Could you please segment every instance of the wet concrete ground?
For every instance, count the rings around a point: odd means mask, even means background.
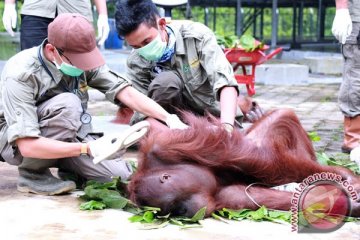
[[[163,239],[287,239],[360,239],[360,222],[347,223],[337,231],[325,234],[301,234],[291,233],[291,225],[262,222],[243,221],[239,222],[231,221],[227,224],[213,219],[204,219],[202,228],[182,230],[175,226],[169,226],[163,229],[149,230],[140,230],[141,225],[130,223],[127,219],[131,214],[117,210],[107,210],[88,212],[79,210],[80,203],[78,196],[82,192],[75,192],[70,195],[52,197],[21,193],[16,191],[17,168],[4,163],[0,163],[0,239],[32,239],[36,240],[63,239]],[[264,109],[281,108],[293,108],[298,115],[306,131],[317,131],[322,140],[313,144],[317,151],[322,150],[331,155],[339,155],[342,138],[342,116],[338,109],[336,101],[339,84],[315,84],[307,86],[256,86],[257,93],[254,98]],[[98,102],[92,101],[89,108],[93,114],[99,116],[95,121],[98,128],[113,129],[109,122],[116,110],[116,106],[101,100],[99,95]],[[136,158],[136,152],[130,151],[126,154],[126,158]],[[120,128],[127,126],[116,126]]]

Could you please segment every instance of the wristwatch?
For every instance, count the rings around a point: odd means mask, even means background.
[[[87,143],[82,143],[81,146],[81,151],[80,156],[85,156],[83,155],[89,156],[88,151],[88,147]]]

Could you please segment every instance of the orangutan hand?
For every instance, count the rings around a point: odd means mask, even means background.
[[[259,120],[264,114],[264,112],[257,102],[253,101],[250,97],[240,96],[238,98],[238,105],[240,108],[244,116],[244,121],[248,122],[253,123]]]

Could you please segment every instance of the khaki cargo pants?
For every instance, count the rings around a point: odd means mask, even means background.
[[[101,181],[110,181],[112,176],[119,176],[124,180],[128,178],[132,172],[130,164],[120,159],[109,161],[104,161],[95,165],[92,161],[92,158],[88,156],[82,156],[70,158],[58,159],[45,159],[23,158],[18,150],[7,143],[1,153],[2,158],[9,164],[16,165],[20,168],[28,169],[38,171],[42,171],[51,167],[56,167],[62,170],[77,174],[89,180],[91,179]],[[83,129],[80,117],[82,113],[82,109],[80,100],[75,94],[69,93],[62,93],[39,105],[38,112],[39,123],[42,137],[45,137],[62,141],[71,142],[90,141],[99,137],[88,133],[83,140],[77,137],[79,131]]]
[[[347,117],[355,117],[360,115],[360,44],[357,44],[357,37],[359,33],[360,29],[360,22],[353,22],[353,27],[351,35],[347,39],[346,44],[342,45],[342,53],[344,58],[343,81],[341,84],[339,94],[339,107],[343,114]]]

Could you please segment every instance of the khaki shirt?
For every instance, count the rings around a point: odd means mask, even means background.
[[[175,53],[170,61],[161,64],[163,71],[172,71],[182,79],[185,87],[183,94],[184,100],[200,113],[207,111],[217,116],[220,116],[219,90],[223,87],[228,86],[236,87],[239,93],[238,84],[234,76],[233,68],[226,58],[221,48],[218,46],[216,38],[212,31],[203,24],[189,21],[177,21],[179,22],[169,24],[175,34],[176,40],[175,49]],[[132,51],[127,62],[128,67],[127,76],[132,83],[134,87],[146,95],[148,95],[148,88],[151,82],[156,76],[155,70],[156,62],[152,61],[148,61],[139,55],[136,51]],[[236,118],[241,122],[242,112],[238,107]]]
[[[13,143],[16,139],[26,137],[40,137],[40,128],[38,120],[37,109],[38,104],[51,98],[56,95],[68,91],[58,82],[62,81],[70,90],[75,80],[74,78],[64,75],[50,62],[43,56],[43,52],[40,51],[43,60],[52,75],[54,79],[51,78],[39,60],[38,55],[40,46],[25,50],[17,54],[8,60],[2,72],[0,84],[1,91],[0,95],[1,99],[0,104],[0,152],[6,142]],[[105,94],[106,98],[116,104],[120,104],[116,97],[117,93],[130,84],[125,78],[114,72],[105,65],[91,71],[87,71],[79,77],[80,87],[77,95],[80,97],[84,110],[87,108],[88,96],[88,86],[98,90]]]
[[[88,20],[92,22],[93,18],[91,6],[91,0],[25,0],[22,7],[21,12],[22,15],[27,15],[43,17],[48,18],[55,18],[57,12],[57,15],[64,13],[78,13],[84,15]]]

